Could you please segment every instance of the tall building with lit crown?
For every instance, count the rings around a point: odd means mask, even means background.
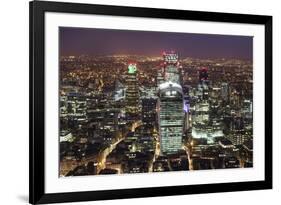
[[[169,53],[163,52],[164,70],[165,82],[159,85],[159,114],[159,124],[160,142],[161,154],[173,154],[177,152],[181,149],[182,145],[182,141],[184,121],[184,116],[185,114],[183,108],[183,96],[182,87],[180,84],[180,77],[178,56],[176,53],[172,52]]]
[[[129,62],[128,67],[126,82],[126,87],[127,85],[126,93],[125,98],[126,96],[126,113],[127,117],[130,121],[131,118],[132,120],[137,116],[139,109],[139,91],[137,81],[137,68],[136,63],[130,63]]]

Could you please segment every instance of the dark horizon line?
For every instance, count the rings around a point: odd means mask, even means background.
[[[120,55],[129,56],[134,56],[151,57],[162,57],[162,55],[157,55],[138,54],[120,53],[102,54],[86,54],[83,53],[79,54],[70,54],[64,55],[66,54],[60,54],[60,57],[75,56],[75,57],[80,56],[85,56],[94,57],[99,56],[97,57],[104,56],[116,56]],[[253,60],[252,58],[242,57],[224,57],[226,56],[219,57],[203,57],[185,56],[180,56],[179,54],[179,60],[188,58],[195,59],[205,60],[214,59],[218,59],[235,60],[245,60],[253,62]],[[159,53],[161,54],[161,52]]]

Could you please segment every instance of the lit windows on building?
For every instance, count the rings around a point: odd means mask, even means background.
[[[160,97],[159,101],[160,107],[159,117],[160,133],[160,145],[162,154],[172,154],[178,152],[179,149],[181,149],[182,145],[183,126],[184,122],[183,99],[182,94],[182,89],[180,85],[175,83],[170,82],[166,82],[160,85]]]
[[[156,98],[145,98],[143,99],[142,100],[142,122],[144,126],[154,128],[152,127],[156,126],[157,114],[156,112],[157,100]]]
[[[137,68],[135,63],[131,63],[128,65],[128,69],[126,81],[127,90],[126,91],[126,113],[129,120],[134,120],[134,119],[136,116],[139,109],[139,93],[137,81],[137,75],[136,77],[137,72]]]

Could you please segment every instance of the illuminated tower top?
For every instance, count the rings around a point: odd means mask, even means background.
[[[167,64],[173,65],[178,64],[178,54],[173,51],[169,52],[164,52],[162,53],[163,55],[164,64],[168,65]]]
[[[162,53],[163,57],[163,61],[164,75],[165,81],[169,81],[180,84],[180,65],[178,57],[178,54],[173,51],[169,52],[164,52]]]
[[[128,74],[135,74],[137,72],[137,68],[136,63],[129,63],[128,66]]]

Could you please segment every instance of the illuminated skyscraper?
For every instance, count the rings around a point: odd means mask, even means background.
[[[138,113],[139,109],[139,93],[137,81],[136,76],[137,72],[137,68],[136,63],[129,63],[128,68],[126,82],[127,89],[126,92],[126,110],[127,118],[130,120],[134,120],[136,117]]]
[[[173,52],[168,52],[170,53],[165,52],[164,51],[163,56],[164,64],[163,62],[165,73],[165,80],[166,82],[170,81],[174,83],[180,84],[180,74],[179,67],[178,54],[177,54]]]
[[[179,55],[172,51],[170,52],[163,52],[163,59],[164,79],[165,82],[159,85],[159,118],[158,116],[159,122],[160,142],[161,150],[162,154],[172,154],[178,152],[182,145],[182,140],[184,123],[184,119],[185,113],[184,114],[183,94],[182,87],[180,84],[180,74],[178,56]]]
[[[182,142],[183,129],[184,119],[183,104],[182,87],[178,84],[170,81],[164,83],[160,85],[159,89],[160,89],[159,103],[160,107],[159,118],[160,143],[161,149],[162,154],[171,154],[176,153],[180,148],[181,150]]]

